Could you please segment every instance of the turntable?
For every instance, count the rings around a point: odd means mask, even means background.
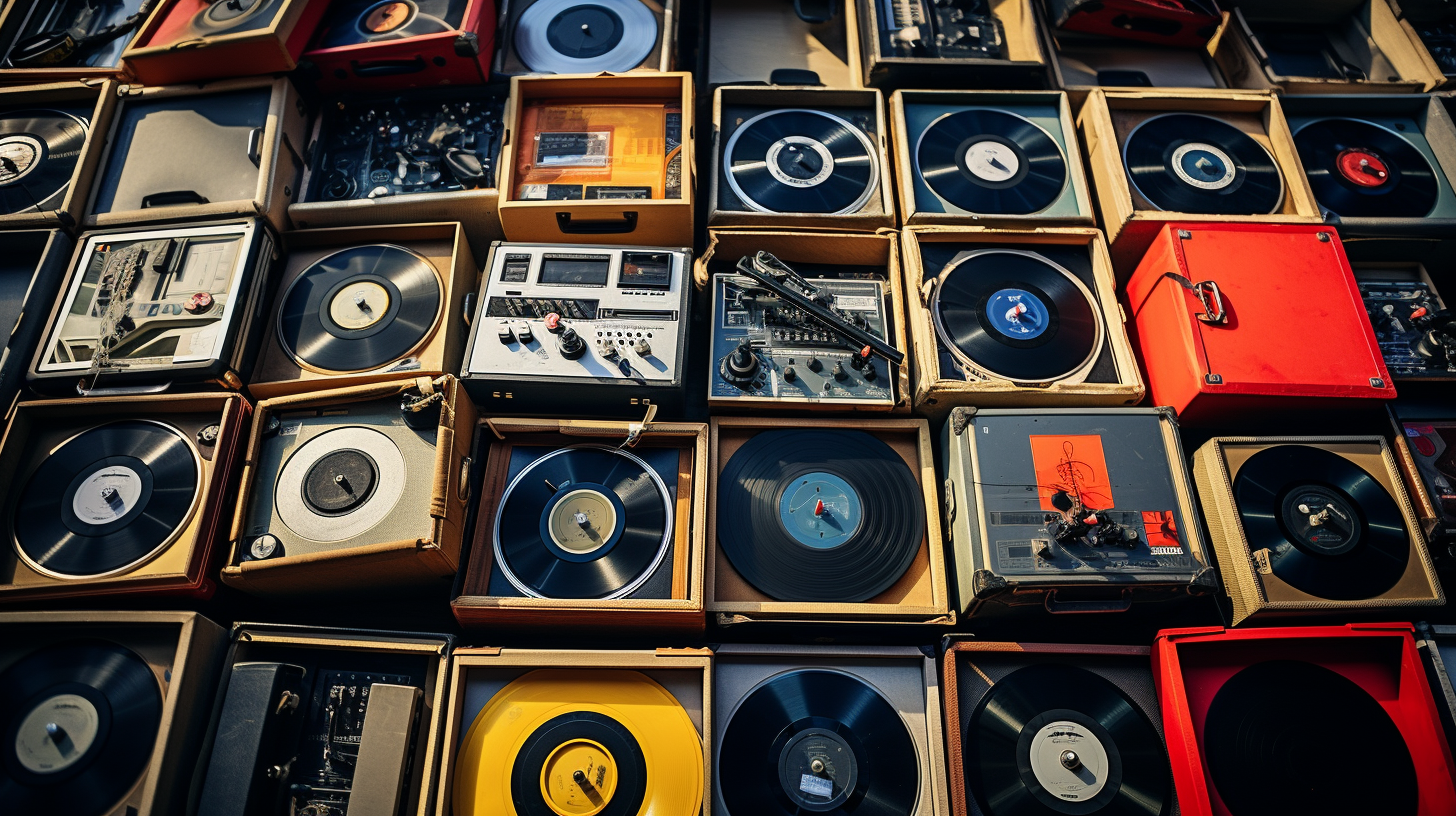
[[[223,629],[192,612],[47,612],[0,612],[0,725],[8,735],[0,762],[0,787],[9,813],[64,813],[68,816],[159,816],[181,812],[188,806],[187,785],[177,783],[191,776],[206,725],[206,716],[196,716],[195,704],[213,695],[226,638]]]
[[[501,47],[495,63],[495,74],[506,76],[526,74],[565,74],[672,70],[677,43],[677,0],[515,0],[503,0]]]
[[[174,0],[157,4],[122,57],[130,73],[145,85],[167,85],[235,77],[287,73],[296,68],[301,54],[329,4],[299,0]]]
[[[463,301],[475,291],[476,266],[461,226],[453,223],[295,231],[285,237],[286,259],[263,346],[249,386],[250,395],[261,400],[319,388],[345,387],[407,376],[432,378],[457,371],[468,339],[468,326],[462,316]]]
[[[589,433],[568,421],[494,418],[481,422],[471,460],[480,464],[473,536],[451,607],[460,624],[468,628],[500,626],[561,629],[701,632],[703,625],[704,523],[708,433],[705,424],[650,422],[644,425],[596,421]]]
[[[0,552],[0,601],[86,597],[121,593],[208,596],[213,591],[214,546],[230,510],[224,507],[224,494],[250,408],[240,395],[163,395],[22,402],[15,408],[0,449],[0,493],[9,497],[3,509],[4,550]]]
[[[1347,816],[1371,813],[1431,816],[1456,812],[1456,770],[1408,623],[1369,624],[1341,626],[1228,630],[1217,627],[1163,630],[1155,642],[1153,662],[1180,812],[1189,816],[1227,816],[1305,812]],[[1361,761],[1342,763],[1332,781],[1329,757],[1359,756]]]
[[[1446,599],[1390,449],[1381,437],[1215,437],[1194,454],[1193,471],[1227,592],[1233,601],[1235,626],[1252,617],[1339,615],[1345,619],[1362,612],[1444,604]]]
[[[1066,94],[1059,92],[963,92],[897,91],[889,99],[893,124],[899,200],[907,225],[969,223],[984,225],[1026,226],[1044,224],[1093,226],[1093,212]]]
[[[1202,49],[1218,32],[1223,20],[1215,0],[1189,0],[1185,2],[1166,3],[1159,0],[1050,0],[1047,4],[1050,25],[1056,29],[1133,40],[1184,49]]]
[[[423,88],[441,85],[472,85],[487,81],[495,43],[495,4],[489,0],[343,0],[331,3],[303,60],[316,66],[316,87],[328,94],[359,87],[382,89]]]
[[[94,131],[106,132],[115,103],[114,85],[106,81],[91,87],[78,82],[0,90],[0,225],[7,227],[72,227],[80,220],[93,178],[95,159],[102,149],[101,142],[91,138]]]
[[[87,78],[107,78],[118,74],[121,56],[157,0],[144,0],[13,0],[0,4],[0,59],[0,66],[9,80],[22,78],[43,82]]]
[[[920,412],[940,416],[956,405],[1050,405],[1075,399],[1081,404],[1127,405],[1140,401],[1145,389],[1125,333],[1113,277],[1099,231],[1088,228],[1040,228],[1034,233],[990,232],[975,228],[922,226],[904,230],[906,290],[920,293],[907,304],[907,324],[916,351],[915,406]]]
[[[244,470],[230,540],[232,552],[221,578],[243,591],[280,595],[436,587],[454,577],[458,565],[469,494],[470,436],[476,412],[453,377],[428,378],[408,378],[263,400],[248,445],[253,454]]]
[[[898,88],[1038,88],[1045,87],[1046,63],[1037,34],[1030,0],[1003,3],[996,0],[859,0],[856,5],[859,46],[863,85],[887,90]]]

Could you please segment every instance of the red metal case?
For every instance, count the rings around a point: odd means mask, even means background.
[[[1169,224],[1161,229],[1125,289],[1134,320],[1128,326],[1146,373],[1151,403],[1175,408],[1183,424],[1229,423],[1269,409],[1346,407],[1359,399],[1392,399],[1396,395],[1340,240],[1332,228],[1315,225],[1237,224]]]
[[[1230,811],[1215,787],[1204,754],[1205,727],[1212,700],[1230,678],[1247,667],[1267,661],[1304,661],[1335,672],[1370,694],[1395,725],[1408,748],[1416,775],[1419,803],[1412,816],[1447,816],[1456,812],[1456,765],[1440,728],[1438,713],[1409,623],[1229,630],[1218,627],[1164,630],[1157,635],[1153,651],[1153,670],[1181,816],[1230,816]],[[1361,762],[1359,755],[1330,756],[1330,786],[1340,786],[1340,764]],[[1307,728],[1337,736],[1341,730],[1338,711],[1331,711],[1327,721],[1308,723]],[[1299,694],[1299,688],[1269,688],[1268,695]],[[1269,767],[1267,772],[1275,777],[1285,769]]]
[[[355,25],[347,15],[356,8],[368,11],[375,7],[368,3],[333,3],[304,59],[316,68],[314,79],[319,90],[326,93],[349,91],[381,91],[449,85],[481,84],[489,79],[496,24],[496,7],[493,0],[469,0],[457,28],[408,37],[329,47],[320,46],[333,27]]]
[[[1217,7],[1213,2],[1172,2],[1164,0],[1051,0],[1048,4],[1056,28],[1185,48],[1202,48],[1215,33],[1222,19]]]

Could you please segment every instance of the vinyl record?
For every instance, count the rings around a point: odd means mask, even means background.
[[[435,267],[423,257],[399,246],[376,244],[341,250],[314,263],[290,283],[279,310],[277,332],[284,349],[305,367],[322,372],[356,372],[376,369],[404,358],[421,345],[439,322],[444,299],[442,281]]]
[[[1302,445],[1287,444],[1270,447],[1251,456],[1239,470],[1234,482],[1234,497],[1251,552],[1266,548],[1274,575],[1296,589],[1327,600],[1358,600],[1376,597],[1392,589],[1405,573],[1412,548],[1400,507],[1380,483],[1348,459],[1325,449]]]
[[[1067,165],[1060,149],[1049,133],[1024,117],[993,109],[969,109],[943,115],[922,132],[915,151],[916,171],[934,193],[957,208],[972,213],[1025,215],[1044,210],[1056,200],[1067,183]]]
[[[345,0],[335,1],[329,7],[317,48],[331,48],[373,42],[389,41],[457,30],[463,21],[466,0]]]
[[[1176,212],[1256,215],[1276,212],[1284,201],[1283,178],[1273,157],[1263,145],[1234,126],[1218,118],[1198,114],[1174,113],[1155,116],[1142,122],[1128,135],[1123,150],[1123,161],[1133,187],[1156,209]]]
[[[723,162],[726,182],[742,204],[753,211],[777,214],[843,214],[861,211],[878,189],[879,171],[873,143],[865,133],[843,118],[827,112],[801,109],[782,109],[758,114],[734,129],[725,147]]]
[[[531,71],[539,73],[572,73],[623,72],[639,67],[650,56],[659,36],[657,18],[641,0],[534,0],[517,20],[514,41],[517,56]]]
[[[670,494],[660,476],[642,459],[622,449],[586,445],[554,450],[531,463],[509,483],[497,509],[494,528],[495,561],[514,588],[531,597],[586,599],[625,597],[643,584],[663,560],[672,541],[674,513]]]
[[[940,341],[958,361],[976,371],[1020,383],[1041,383],[1065,378],[1090,364],[1103,345],[1103,324],[1091,292],[1074,274],[1039,254],[1021,250],[977,250],[953,261],[938,277],[930,309]]]
[[[997,682],[977,705],[965,728],[963,765],[966,785],[986,816],[1155,816],[1172,812],[1174,801],[1169,763],[1158,731],[1123,691],[1102,676],[1073,665],[1046,663],[1019,669]]]
[[[666,689],[638,671],[572,668],[532,670],[505,686],[491,698],[466,732],[458,757],[453,792],[453,811],[456,816],[557,816],[576,813],[585,816],[637,816],[641,814],[695,814],[702,808],[703,758],[701,738],[686,711]]]
[[[205,7],[196,12],[186,29],[176,41],[185,41],[189,39],[262,30],[271,27],[282,9],[285,0],[210,0]]]
[[[294,533],[313,542],[337,542],[363,535],[389,518],[411,480],[428,476],[411,472],[397,442],[378,428],[347,424],[344,418],[340,425],[311,438],[292,451],[279,469],[271,497],[279,519]]]
[[[58,208],[66,192],[89,133],[89,125],[80,118],[56,110],[27,110],[0,113],[0,215]]]
[[[148,420],[125,420],[99,426],[75,436],[48,454],[24,485],[11,520],[18,555],[37,571],[60,578],[97,577],[125,571],[153,557],[176,538],[190,517],[200,489],[201,470],[196,451],[188,439],[171,426]]]
[[[109,812],[130,791],[150,763],[161,720],[163,698],[156,678],[144,659],[122,646],[101,640],[79,640],[44,647],[21,659],[0,675],[0,798],[7,813],[95,816]]]
[[[1215,788],[1230,812],[1245,816],[1285,816],[1294,812],[1326,816],[1413,816],[1420,811],[1418,779],[1408,746],[1380,701],[1339,672],[1309,662],[1274,660],[1254,664],[1237,672],[1218,689],[1203,720],[1203,757]],[[1340,756],[1353,761],[1331,763]]]
[[[720,549],[743,578],[761,592],[779,601],[850,603],[868,601],[890,588],[907,570],[920,550],[925,528],[925,509],[920,486],[904,460],[886,443],[863,431],[803,429],[758,432],[735,451],[718,478],[718,534]]]
[[[745,696],[728,720],[717,752],[714,779],[729,816],[802,816],[813,812],[842,816],[907,816],[913,812],[919,795],[921,774],[916,747],[897,709],[863,680],[839,671],[804,669],[782,673],[764,682]]]
[[[1308,123],[1295,134],[1295,143],[1315,197],[1322,206],[1340,216],[1353,217],[1423,217],[1436,206],[1439,190],[1435,172],[1419,149],[1395,132],[1367,122],[1350,119],[1327,119]]]

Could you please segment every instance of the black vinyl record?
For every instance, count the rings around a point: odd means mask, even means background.
[[[730,816],[802,816],[811,812],[841,816],[909,816],[916,804],[920,787],[920,769],[915,746],[899,712],[865,681],[838,671],[803,669],[777,675],[749,693],[729,718],[718,751],[714,779]]]
[[[330,4],[317,48],[331,48],[373,42],[388,41],[456,30],[462,23],[466,0],[344,0]]]
[[[1097,353],[1102,332],[1096,305],[1067,271],[1034,252],[994,250],[969,256],[941,275],[934,297],[933,315],[940,338],[974,368],[1002,378],[1023,382],[1046,382],[1066,377],[1086,364]]]
[[[7,813],[94,816],[106,813],[133,787],[150,762],[162,715],[162,697],[159,685],[148,664],[134,652],[111,642],[85,639],[49,646],[29,654],[0,675],[0,802]],[[47,724],[60,727],[55,735],[48,733]]]
[[[285,0],[211,0],[193,16],[188,27],[176,41],[183,41],[196,37],[213,37],[225,34],[236,34],[269,28],[282,11]]]
[[[12,518],[16,548],[27,561],[45,571],[71,577],[102,575],[120,571],[146,560],[174,537],[189,517],[200,486],[195,450],[186,438],[174,428],[157,422],[126,420],[100,426],[79,434],[45,457],[24,486]]]
[[[1237,672],[1218,689],[1208,709],[1203,728],[1203,756],[1215,788],[1230,812],[1244,816],[1286,816],[1295,812],[1326,816],[1413,816],[1420,810],[1418,781],[1411,754],[1399,730],[1376,698],[1336,671],[1311,663],[1287,659],[1257,663]]]
[[[88,123],[76,117],[56,110],[26,110],[0,114],[0,215],[57,208],[67,189],[89,133]]]
[[[1271,447],[1252,455],[1239,470],[1234,482],[1234,496],[1251,552],[1266,548],[1274,575],[1296,589],[1328,600],[1358,600],[1376,597],[1392,589],[1405,573],[1412,549],[1402,514],[1394,499],[1373,477],[1349,460],[1330,451],[1309,446],[1288,444]],[[1317,524],[1311,517],[1324,514]]]
[[[720,474],[718,492],[718,535],[720,548],[740,575],[761,592],[779,601],[851,603],[870,600],[892,586],[911,565],[924,537],[925,509],[920,486],[902,458],[884,442],[863,431],[795,429],[759,432],[736,450]]]
[[[618,449],[585,446],[561,449],[537,460],[521,471],[508,488],[497,511],[495,541],[499,563],[512,583],[524,593],[538,597],[583,599],[620,597],[638,587],[661,561],[670,542],[672,515],[665,488],[643,460]]]
[[[982,813],[992,816],[1155,816],[1172,812],[1174,801],[1169,763],[1158,731],[1127,695],[1108,679],[1075,665],[1046,663],[1019,669],[994,684],[973,710],[965,728],[963,762],[966,790],[973,793]]]
[[[734,130],[725,147],[725,179],[740,201],[750,209],[768,213],[843,214],[862,209],[878,187],[878,169],[873,144],[866,135],[849,122],[831,113],[793,109],[768,112],[751,118]]]
[[[1252,137],[1225,121],[1206,115],[1177,113],[1156,116],[1143,122],[1128,136],[1122,156],[1133,186],[1158,210],[1194,213],[1260,215],[1275,212],[1283,202],[1283,179],[1271,153]]]
[[[615,719],[595,712],[572,711],[560,715],[543,724],[529,735],[520,746],[511,769],[511,785],[512,799],[519,816],[557,816],[558,812],[547,801],[542,791],[543,767],[547,766],[553,754],[565,745],[587,741],[600,745],[615,761],[616,779],[611,799],[593,816],[637,816],[647,795],[648,771],[642,747],[629,729]]]
[[[283,298],[278,319],[278,336],[285,350],[306,365],[324,371],[349,372],[376,369],[404,357],[430,334],[437,322],[443,298],[441,280],[430,262],[416,253],[398,246],[378,244],[346,249],[319,260],[297,277],[289,286]]]
[[[935,193],[958,208],[972,213],[1027,214],[1042,211],[1055,201],[1067,182],[1067,167],[1057,143],[1044,130],[1023,117],[993,109],[970,109],[948,114],[935,121],[923,132],[916,150],[916,171]]]
[[[1419,149],[1395,133],[1367,122],[1348,119],[1327,119],[1310,123],[1295,133],[1295,143],[1315,197],[1322,206],[1340,216],[1352,217],[1423,217],[1436,206],[1439,190],[1435,172]]]

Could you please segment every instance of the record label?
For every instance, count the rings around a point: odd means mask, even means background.
[[[1095,798],[1107,783],[1111,764],[1107,750],[1091,729],[1069,720],[1056,720],[1041,727],[1031,739],[1029,762],[1036,780],[1043,788],[1068,801],[1083,801]]]
[[[1005,144],[990,140],[983,140],[972,143],[966,150],[963,159],[965,164],[972,174],[984,181],[998,183],[1009,181],[1017,175],[1020,169],[1021,161],[1015,151]]]
[[[1222,190],[1236,179],[1236,169],[1233,160],[1222,150],[1212,145],[1198,142],[1193,142],[1181,145],[1173,151],[1172,160],[1173,167],[1179,178],[1190,185],[1207,190]]]
[[[1356,119],[1325,119],[1308,123],[1295,132],[1295,143],[1315,197],[1323,207],[1341,216],[1354,217],[1420,217],[1429,214],[1436,206],[1440,191],[1436,173],[1425,155],[1412,142],[1416,135],[1404,136],[1383,126]]]
[[[56,110],[25,110],[0,113],[0,214],[17,213],[58,207],[68,189],[89,133],[89,125],[77,117]]]
[[[17,758],[23,767],[35,774],[49,774],[63,771],[82,760],[96,740],[100,731],[100,715],[94,703],[79,694],[60,693],[43,700],[22,719],[16,731],[15,745]]]
[[[863,210],[878,189],[879,171],[873,142],[861,129],[833,113],[803,109],[782,109],[760,113],[743,122],[732,133],[724,148],[723,169],[726,183],[742,205],[755,212],[781,214],[846,214]]]
[[[94,472],[79,485],[72,500],[72,509],[78,518],[87,523],[99,525],[115,521],[124,516],[136,506],[142,495],[144,488],[142,477],[134,470],[123,465],[113,465]]]
[[[944,114],[921,133],[914,152],[916,172],[933,193],[949,205],[963,212],[1026,215],[1044,210],[1056,201],[1068,182],[1066,162],[1059,146],[1050,134],[1027,118],[995,109],[970,109]]]
[[[317,48],[331,48],[380,41],[391,41],[458,30],[463,22],[466,0],[334,0],[329,7]]]
[[[1184,113],[1154,115],[1135,126],[1124,142],[1122,159],[1132,186],[1154,209],[1177,212],[1256,215],[1277,212],[1284,200],[1283,177],[1272,154],[1262,143],[1228,122],[1212,116]]]

